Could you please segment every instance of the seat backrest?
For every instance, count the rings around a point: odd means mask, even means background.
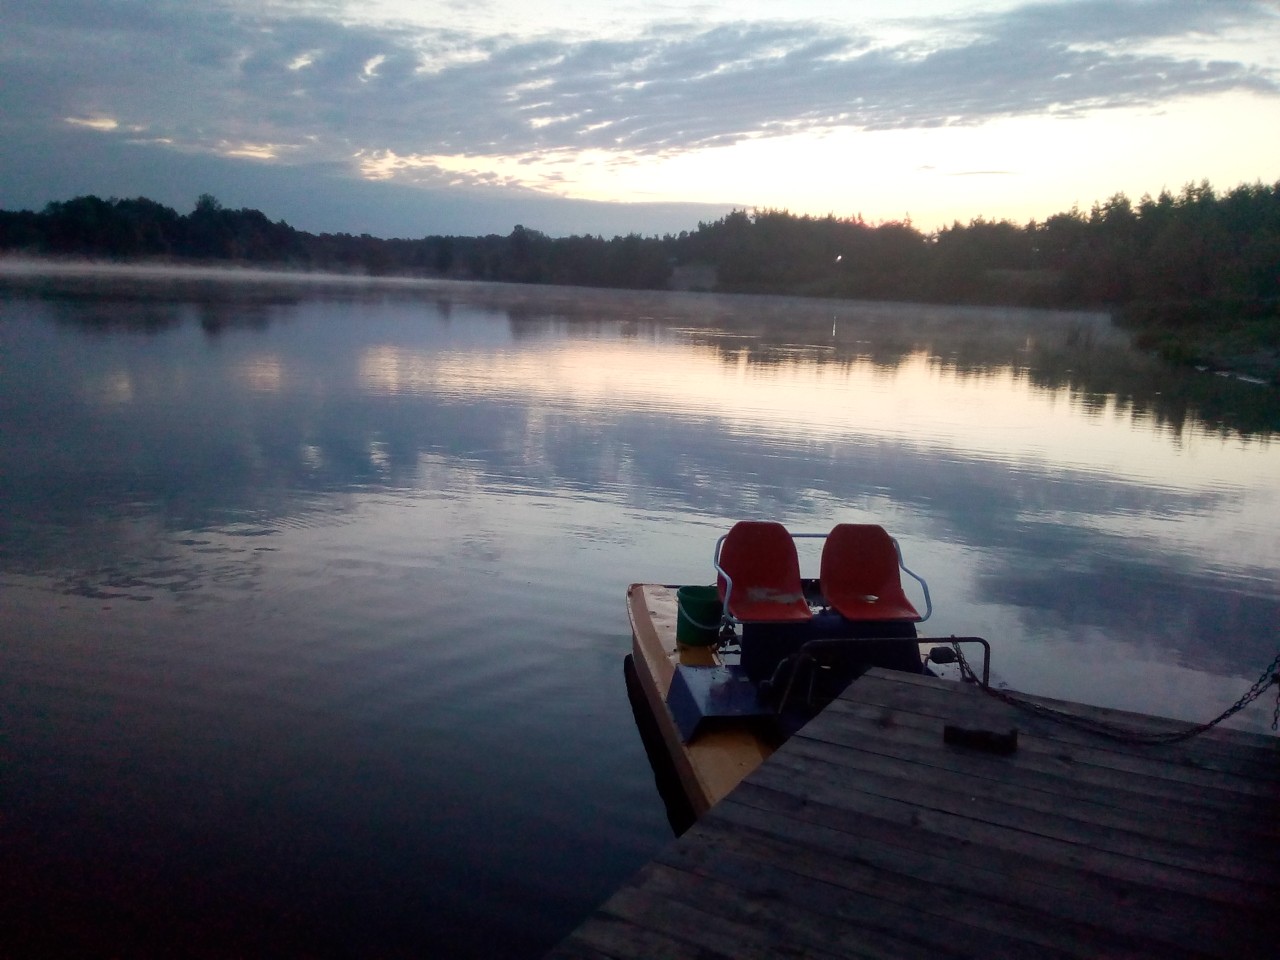
[[[809,619],[812,615],[804,596],[797,551],[792,537],[782,524],[770,521],[738,521],[723,539],[716,559],[718,570],[718,589],[723,600],[728,592],[728,612],[740,621],[780,621]],[[726,583],[726,573],[732,584]]]
[[[897,546],[884,528],[878,525],[842,523],[835,526],[825,540],[821,558],[820,579],[823,596],[834,609],[848,620],[922,620],[921,616],[905,595],[899,574],[900,556]]]

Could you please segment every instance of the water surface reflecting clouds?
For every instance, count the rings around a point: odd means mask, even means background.
[[[667,839],[667,826],[628,710],[620,668],[629,638],[621,597],[628,581],[709,582],[713,539],[738,517],[777,517],[797,531],[868,519],[887,525],[934,590],[933,633],[983,634],[994,642],[996,679],[1021,690],[1201,720],[1233,701],[1274,654],[1280,531],[1275,401],[1245,385],[1161,374],[1129,354],[1101,316],[723,297],[316,280],[97,279],[86,276],[9,278],[0,298],[0,607],[7,648],[0,681],[13,787],[7,841],[32,895],[7,910],[23,933],[54,943],[116,942],[143,952],[206,941],[211,957],[233,949],[284,954],[533,956],[549,945]],[[1271,713],[1255,706],[1239,725],[1264,730]]]

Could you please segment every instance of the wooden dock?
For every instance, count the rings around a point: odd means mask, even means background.
[[[1255,958],[1280,956],[1280,739],[1219,729],[1180,744],[1149,746],[1114,741],[1002,703],[970,685],[873,669],[680,838],[675,840],[552,952],[552,958],[985,958]],[[945,724],[1019,733],[1016,753],[1005,755],[943,743]],[[1182,728],[1172,721],[1039,698],[1023,698],[1075,714],[1154,732]]]

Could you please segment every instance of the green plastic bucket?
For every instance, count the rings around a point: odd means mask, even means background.
[[[678,615],[676,637],[679,644],[690,646],[706,646],[717,642],[723,606],[715,586],[682,586],[677,591]]]

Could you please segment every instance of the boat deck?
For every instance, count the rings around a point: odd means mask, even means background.
[[[1113,741],[997,701],[972,686],[875,669],[864,676],[604,904],[550,955],[556,958],[996,957],[1163,958],[1276,956],[1280,925],[1280,739],[1220,729],[1181,744],[1148,746]],[[945,724],[1000,731],[1018,728],[1017,750],[1007,755],[944,743]],[[1023,698],[1089,719],[1107,720],[1153,732],[1181,728],[1173,721],[1039,698]]]

